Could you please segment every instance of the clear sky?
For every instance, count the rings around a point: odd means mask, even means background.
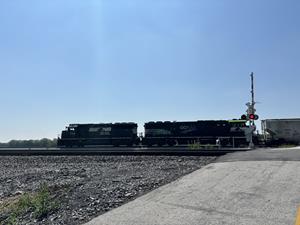
[[[261,104],[256,105],[261,118],[277,118],[300,117],[300,87],[300,0],[294,0],[128,0],[11,0],[0,2],[0,100],[1,104],[0,117],[0,141],[7,141],[11,139],[35,139],[44,137],[55,138],[68,123],[87,123],[129,121],[136,121],[142,126],[143,122],[161,120],[178,120],[225,119],[238,118],[246,109],[245,103],[250,99],[250,72],[255,72],[257,99]]]

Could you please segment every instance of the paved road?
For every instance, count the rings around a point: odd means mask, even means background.
[[[261,150],[261,149],[243,152],[239,152],[231,154],[228,154],[219,158],[217,162],[224,162],[245,161],[300,161],[300,156],[299,151],[300,153],[300,147],[294,147],[296,148],[283,149],[285,148],[271,149],[265,149]]]
[[[218,161],[192,173],[174,182],[160,188],[131,202],[94,219],[85,225],[197,225],[285,225],[294,224],[296,216],[297,209],[300,205],[300,147],[295,149],[259,150],[249,152],[232,154],[221,157]]]

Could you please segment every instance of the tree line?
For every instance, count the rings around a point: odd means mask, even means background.
[[[45,147],[49,148],[52,147],[56,147],[57,145],[57,139],[52,139],[42,138],[44,139],[34,140],[12,140],[6,143],[0,143],[0,147],[21,148]]]

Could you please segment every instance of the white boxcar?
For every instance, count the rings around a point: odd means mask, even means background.
[[[295,143],[300,143],[300,118],[293,118],[291,119],[270,119],[262,120],[262,132],[265,136],[265,140],[278,141],[283,141]]]

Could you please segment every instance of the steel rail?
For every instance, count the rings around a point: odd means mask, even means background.
[[[245,151],[250,150],[247,148],[225,148],[219,149],[211,148],[193,149],[186,147],[178,148],[180,147],[170,147],[160,148],[156,147],[152,148],[110,148],[106,148],[102,147],[102,148],[44,148],[4,148],[0,149],[0,156],[31,156],[38,155],[36,156],[49,155],[55,156],[72,155],[156,155],[193,156],[214,156],[223,155],[229,153]]]

